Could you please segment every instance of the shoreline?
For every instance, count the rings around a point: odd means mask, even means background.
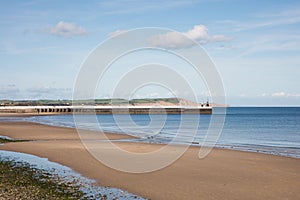
[[[107,167],[90,155],[84,147],[79,138],[75,129],[50,126],[26,122],[0,122],[0,135],[4,135],[15,139],[30,139],[30,142],[7,143],[0,146],[0,150],[6,150],[31,154],[36,156],[49,158],[49,161],[56,162],[69,167],[86,177],[96,180],[100,186],[108,186],[115,187],[146,198],[157,199],[181,199],[186,198],[193,199],[197,199],[201,198],[206,199],[233,199],[237,198],[250,199],[260,199],[265,198],[280,199],[284,198],[295,199],[299,199],[300,175],[299,171],[300,159],[256,153],[224,149],[214,149],[208,156],[203,159],[199,160],[197,156],[199,151],[199,147],[190,147],[183,156],[171,165],[155,172],[140,174],[131,174],[117,171]],[[148,152],[161,147],[163,145],[155,144],[146,144],[138,143],[118,142],[119,147],[134,152]],[[116,135],[107,133],[107,136],[111,139],[119,139],[120,134]],[[96,132],[90,131],[91,135]]]
[[[289,147],[273,146],[254,144],[217,144],[219,143],[215,144],[214,148],[219,149],[225,149],[246,152],[251,152],[265,154],[270,155],[287,157],[300,159],[300,151],[298,150],[296,151],[294,147]],[[10,117],[18,119],[18,118],[27,117],[45,116],[60,115],[70,115],[68,114],[46,114],[36,115],[38,114],[26,115],[21,113],[17,114],[1,115],[4,113],[0,113],[0,123],[2,118],[8,117],[8,119],[1,122],[10,122],[11,118]],[[71,126],[55,124],[30,120],[26,120],[23,122],[28,122],[33,123],[40,124],[53,127],[58,127],[75,129],[75,127]],[[145,139],[143,139],[138,141],[134,141],[132,142],[136,142],[148,144],[157,144],[164,145],[168,143],[166,143],[158,141]],[[121,132],[113,132],[105,131],[105,133],[120,136],[122,135],[127,137],[123,138],[119,138],[122,139],[139,139],[138,137],[130,136],[125,134]],[[200,143],[196,142],[192,142],[191,146],[194,146],[200,148]],[[81,129],[85,131],[97,132],[97,131],[90,129]],[[178,143],[179,146],[182,143]],[[15,121],[18,122],[18,120]]]

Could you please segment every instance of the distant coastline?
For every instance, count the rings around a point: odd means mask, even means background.
[[[91,113],[102,114],[212,114],[212,106],[209,102],[203,103],[197,103],[187,100],[183,99],[169,98],[164,98],[162,99],[135,99],[131,100],[119,99],[104,99],[72,101],[70,100],[56,101],[52,100],[32,101],[2,101],[0,108],[0,113],[15,113],[40,114],[69,114],[73,113],[78,114],[87,114]]]
[[[178,98],[155,98],[133,99],[129,100],[125,99],[116,98],[114,99],[96,99],[74,100],[52,100],[48,99],[42,100],[0,100],[0,107],[11,106],[62,106],[79,105],[110,106],[112,105],[117,106],[185,106],[202,107],[206,106],[217,107],[229,107],[229,104],[225,104],[211,103],[207,101],[200,103],[194,102],[186,99]]]

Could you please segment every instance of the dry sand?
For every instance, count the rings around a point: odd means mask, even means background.
[[[107,167],[91,156],[81,143],[75,129],[55,127],[25,122],[0,122],[0,135],[18,139],[28,139],[32,141],[28,142],[8,143],[0,146],[0,149],[22,152],[49,158],[50,161],[54,161],[67,166],[87,177],[97,180],[100,185],[120,188],[144,197],[154,199],[296,199],[300,199],[300,159],[254,153],[220,149],[214,149],[208,156],[201,160],[197,156],[200,148],[195,147],[191,147],[183,156],[170,166],[156,172],[140,174],[131,174],[117,171]],[[143,152],[162,147],[159,145],[136,143],[125,143],[117,142],[120,147],[133,152]],[[129,138],[131,137],[114,134],[106,134],[110,139]],[[92,139],[95,132],[89,132]]]

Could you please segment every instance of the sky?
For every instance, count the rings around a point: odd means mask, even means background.
[[[39,0],[20,1],[12,0],[0,2],[0,99],[71,99],[75,81],[85,60],[98,45],[109,37],[135,28],[152,27],[161,27],[174,30],[199,43],[215,64],[223,82],[227,103],[232,106],[300,106],[300,1],[283,1],[267,0],[257,1],[235,0],[171,0],[149,1],[145,0],[85,1],[73,1]],[[111,89],[109,80],[114,81],[113,76],[120,75],[123,69],[133,64],[131,59],[144,57],[140,61],[147,61],[146,57],[157,54],[148,52],[142,55],[130,55],[122,62],[116,63],[105,83],[107,87],[97,93],[97,98],[109,98]],[[191,44],[177,35],[172,33],[162,35],[157,42],[161,47],[168,47],[184,49],[191,48]],[[155,87],[142,89],[131,97],[144,98],[170,97],[171,93],[166,89]],[[202,93],[200,89],[196,91],[201,100],[205,101],[208,97],[204,88]],[[169,64],[175,68],[189,68],[183,64],[179,66],[180,61],[174,63],[174,57]],[[162,54],[159,59],[169,58]]]

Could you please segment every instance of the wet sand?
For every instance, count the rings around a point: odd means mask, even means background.
[[[149,173],[135,174],[120,172],[107,167],[90,155],[81,142],[75,129],[69,128],[54,127],[26,122],[0,122],[0,135],[18,139],[26,139],[30,140],[29,142],[7,143],[0,146],[0,150],[8,150],[32,154],[42,157],[46,157],[51,161],[60,163],[71,168],[85,176],[96,180],[102,186],[110,186],[120,188],[141,196],[152,199],[300,199],[300,159],[277,156],[255,153],[221,149],[214,149],[208,156],[203,159],[198,159],[199,148],[195,147],[190,147],[186,153],[172,165],[157,171]],[[119,147],[132,152],[148,152],[161,147],[161,145],[151,144],[116,142]],[[106,133],[106,136],[113,140],[133,137],[123,135]],[[86,133],[91,140],[96,137],[96,133],[88,130]],[[105,141],[103,144],[103,151],[105,151]],[[112,157],[116,155],[112,152]]]

